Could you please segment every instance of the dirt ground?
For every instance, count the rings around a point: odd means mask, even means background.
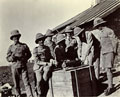
[[[107,96],[108,97],[120,97],[120,63],[118,63],[114,69],[113,72],[113,82],[115,90],[114,91],[111,95]],[[107,85],[107,80],[103,81],[102,83],[104,87],[104,89],[103,90],[108,86]],[[101,91],[103,92],[97,97],[106,97],[104,95],[104,91]],[[102,87],[102,86],[101,85],[101,87]]]
[[[114,69],[113,70],[113,82],[115,90],[111,95],[107,96],[108,97],[120,97],[120,62],[116,64]],[[103,83],[101,84],[100,85],[99,93],[97,97],[106,97],[104,95],[104,91],[107,87],[107,79],[106,78],[102,78],[106,75],[101,75],[101,78],[105,79],[101,81]],[[11,82],[12,80],[11,81],[11,77],[9,74],[10,77],[8,78],[8,75],[7,78],[3,78],[5,77],[3,76],[0,77],[5,79],[2,81],[5,81],[7,79],[10,79],[6,81]],[[31,71],[30,73],[31,73],[30,76],[30,78],[32,78],[31,81],[33,78],[32,77],[32,73],[31,72],[33,72],[31,70],[31,68],[29,68],[30,70],[28,71]],[[50,91],[50,89],[47,97],[52,97]],[[65,96],[63,97],[67,97],[69,96]],[[10,70],[5,71],[7,72]],[[27,96],[22,96],[25,97]],[[2,67],[1,69],[3,69]],[[6,70],[5,68],[4,70]],[[54,97],[56,97],[55,95]],[[72,95],[71,97],[73,97]]]

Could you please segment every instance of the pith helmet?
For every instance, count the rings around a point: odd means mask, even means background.
[[[78,36],[80,33],[84,31],[84,27],[83,29],[79,27],[75,27],[74,30],[74,36]]]
[[[65,40],[65,36],[63,34],[59,34],[58,33],[57,38],[56,44],[60,43],[61,41]]]
[[[51,31],[53,30],[48,29],[46,33],[46,37],[53,36],[55,34]]]
[[[94,23],[94,27],[96,27],[101,24],[106,23],[106,21],[105,21],[101,18],[97,17],[99,18],[95,18],[93,22]]]
[[[45,39],[46,38],[45,35],[44,35],[41,33],[37,33],[36,36],[35,43],[38,44],[38,41],[41,39]]]
[[[16,37],[21,37],[21,33],[20,35],[19,30],[13,30],[11,33],[10,39],[11,39],[12,41],[13,37],[18,36]]]
[[[67,26],[65,29],[65,32],[63,33],[71,33],[73,31],[71,26]]]

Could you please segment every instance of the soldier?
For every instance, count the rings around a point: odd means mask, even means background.
[[[65,43],[65,36],[63,34],[59,34],[58,33],[57,38],[56,44],[57,44],[55,48],[55,60],[57,61],[58,67],[61,67],[61,65],[64,61],[66,59],[65,46],[66,48]]]
[[[55,58],[55,56],[54,49],[56,45],[55,44],[52,40],[52,36],[54,35],[52,31],[53,30],[48,29],[46,33],[46,38],[44,44],[49,47],[49,48],[51,52],[52,57]]]
[[[101,59],[100,64],[102,64],[102,67],[105,68],[107,74],[108,82],[108,87],[105,91],[105,94],[106,96],[112,93],[113,89],[113,83],[112,72],[111,70],[113,66],[114,58],[114,46],[115,48],[114,43],[116,43],[112,41],[115,39],[115,35],[113,30],[105,26],[106,21],[105,21],[101,18],[96,18],[94,21],[94,28],[98,29],[100,32],[100,37],[101,51],[101,57],[100,57]]]
[[[44,45],[44,41],[46,37],[46,36],[40,33],[38,33],[37,32],[36,37],[35,43],[40,45],[36,47],[35,47],[33,51],[34,59],[34,63],[35,61],[33,69],[35,73],[37,81],[37,85],[36,88],[37,86],[38,97],[46,97],[47,95],[47,94],[49,87],[49,80],[52,75],[52,62],[50,62],[51,57],[52,58],[49,47],[48,47]]]
[[[79,27],[75,27],[74,30],[74,38],[75,38],[77,42],[77,46],[78,48],[77,53],[78,57],[83,63],[89,65],[87,64],[92,65],[93,59],[93,53],[94,49],[93,45],[93,41],[91,32],[87,31],[84,30],[84,28],[82,29]]]
[[[10,45],[9,50],[8,48],[7,56],[6,58],[8,62],[12,62],[11,68],[12,70],[12,75],[14,84],[16,97],[20,97],[21,96],[20,87],[20,77],[22,77],[23,81],[23,82],[25,86],[27,97],[33,97],[31,87],[28,81],[29,80],[28,77],[28,73],[26,64],[28,59],[31,57],[31,53],[28,47],[25,43],[21,43],[19,40],[21,36],[21,35],[18,30],[13,30],[11,33],[10,39],[14,41],[14,44]]]
[[[102,48],[100,47],[100,35],[99,35],[100,33],[99,33],[99,30],[92,30],[91,32],[92,32],[92,36],[93,36],[93,46],[94,46],[94,58],[93,58],[93,66],[94,66],[95,73],[97,80],[99,82],[99,74],[100,74],[100,49]],[[98,83],[99,84],[99,83]]]
[[[71,36],[73,36],[73,31],[71,26],[67,26],[65,29],[65,32],[63,32],[66,36],[65,42],[66,46],[66,53],[67,57],[66,55],[67,59],[71,60],[75,60],[77,56],[77,52],[76,45],[77,44],[75,39]]]

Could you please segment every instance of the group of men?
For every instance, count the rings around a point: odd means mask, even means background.
[[[34,65],[33,69],[35,73],[36,81],[36,83],[37,97],[46,97],[49,87],[49,80],[52,76],[52,72],[55,66],[56,67],[60,67],[63,62],[74,60],[81,60],[83,64],[92,65],[94,65],[95,73],[96,77],[99,81],[100,66],[106,70],[108,81],[108,87],[105,91],[105,95],[109,95],[111,92],[113,88],[113,81],[111,67],[112,69],[114,59],[114,55],[116,52],[116,48],[115,43],[118,43],[114,40],[116,39],[117,40],[113,30],[105,26],[106,22],[101,18],[96,18],[93,23],[93,28],[95,29],[91,31],[87,31],[86,29],[78,27],[73,28],[69,26],[66,27],[64,32],[56,35],[49,28],[44,36],[42,33],[37,33],[36,36],[35,43],[39,45],[38,46],[34,48],[33,52],[34,60]],[[19,97],[21,96],[20,87],[20,77],[22,77],[25,86],[27,97],[32,97],[34,96],[29,82],[27,68],[26,64],[28,59],[31,57],[31,53],[28,46],[24,43],[21,43],[19,40],[21,36],[21,35],[18,30],[15,30],[11,32],[11,37],[9,38],[15,42],[11,45],[8,50],[7,55],[7,61],[12,63],[11,67],[12,71],[13,78],[16,96]],[[54,42],[53,39],[54,34],[56,36],[56,40]]]

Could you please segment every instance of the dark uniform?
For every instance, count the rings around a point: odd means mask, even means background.
[[[57,38],[56,44],[57,44],[54,50],[55,54],[55,60],[57,61],[58,67],[61,67],[61,65],[64,61],[66,58],[65,45],[65,36],[62,34],[58,34],[56,40]]]
[[[44,44],[49,47],[52,57],[55,58],[55,56],[54,49],[56,45],[55,44],[53,41],[49,42],[45,41],[45,43]]]
[[[74,39],[70,37],[71,38],[66,38],[65,42],[66,46],[66,55],[67,59],[71,60],[75,60],[76,57],[77,59],[77,47],[76,49],[77,45],[77,41]]]
[[[48,29],[45,35],[46,37],[45,42],[44,40],[44,45],[48,46],[50,50],[52,57],[55,58],[55,56],[54,49],[56,45],[55,42],[52,41],[52,36],[53,38],[54,34],[52,30]]]
[[[75,39],[73,37],[72,39],[73,31],[73,30],[71,26],[66,26],[65,31],[62,33],[66,35],[65,43],[66,45],[66,58],[69,60],[75,60],[77,56],[77,49],[75,49],[77,45],[77,43]]]
[[[61,65],[66,58],[65,48],[63,47],[62,49],[58,44],[55,48],[55,58],[58,63],[58,67],[61,66]]]

